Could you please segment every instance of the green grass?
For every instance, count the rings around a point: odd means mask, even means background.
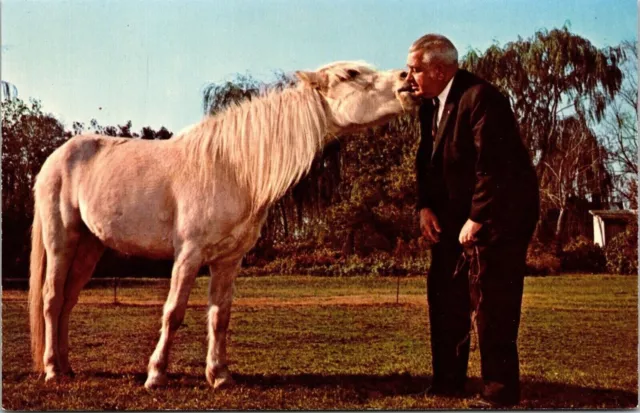
[[[237,386],[213,392],[204,379],[206,348],[205,304],[208,278],[199,278],[192,294],[184,325],[179,331],[172,351],[169,388],[150,392],[144,389],[146,365],[158,337],[161,304],[168,290],[168,280],[125,281],[117,292],[120,305],[112,305],[112,289],[107,286],[86,289],[71,319],[71,362],[77,374],[74,380],[44,385],[30,370],[29,341],[25,291],[3,290],[3,409],[20,410],[297,409],[425,409],[472,408],[477,401],[477,394],[461,399],[416,395],[431,382],[431,375],[425,278],[402,278],[399,304],[395,304],[396,279],[373,277],[324,278],[320,277],[273,276],[241,278],[237,281],[228,352]],[[523,408],[628,408],[637,406],[638,382],[637,277],[580,275],[527,278],[519,342],[521,364]],[[479,352],[471,353],[469,389],[480,389]]]

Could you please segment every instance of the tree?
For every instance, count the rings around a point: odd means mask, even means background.
[[[560,245],[566,236],[565,227],[568,211],[574,200],[585,199],[589,192],[607,196],[611,190],[611,177],[605,165],[606,150],[598,141],[592,130],[577,115],[561,119],[557,127],[558,133],[554,150],[544,162],[545,170],[548,174],[547,184],[541,189],[541,195],[542,201],[556,208],[559,212],[555,230],[555,238],[558,242],[557,247],[560,250]]]
[[[619,66],[625,54],[620,47],[597,48],[586,39],[574,34],[566,26],[561,29],[537,31],[533,37],[508,43],[502,47],[497,44],[492,46],[483,54],[472,49],[463,59],[462,66],[498,86],[505,95],[509,97],[525,143],[532,154],[542,191],[549,195],[559,188],[557,172],[558,162],[567,147],[578,148],[568,141],[573,135],[566,136],[565,119],[572,117],[570,129],[583,131],[574,137],[578,140],[583,139],[590,124],[602,120],[607,109],[612,103],[621,86],[622,72]],[[569,162],[588,162],[583,165],[576,165],[574,169],[588,171],[594,161],[604,163],[605,158],[600,156],[595,158],[575,157]],[[589,186],[584,192],[602,200],[602,182],[588,180]],[[541,204],[543,215],[554,203],[548,195]],[[576,187],[579,181],[574,181],[571,187]],[[583,124],[577,129],[576,121]],[[565,174],[561,180],[568,179]],[[554,196],[562,198],[557,192]]]
[[[542,172],[545,159],[553,151],[559,120],[574,112],[587,119],[601,120],[609,103],[613,100],[621,85],[622,73],[618,65],[624,54],[620,47],[598,49],[586,39],[569,32],[567,26],[560,29],[537,31],[533,37],[525,40],[519,37],[517,41],[508,43],[503,47],[494,44],[483,55],[472,49],[463,59],[463,66],[498,86],[509,98],[520,125],[524,140],[534,152],[538,167],[538,173]]]
[[[341,183],[335,200],[326,212],[327,225],[344,253],[366,255],[377,250],[391,252],[400,239],[406,242],[417,239],[419,235],[415,211],[415,153],[417,149],[419,131],[417,119],[410,116],[403,116],[386,125],[348,137],[344,137],[341,153],[342,168],[341,173]]]
[[[73,122],[72,128],[73,132],[73,135],[77,135],[89,132],[115,137],[139,138],[149,140],[165,140],[171,138],[174,134],[163,126],[157,131],[149,126],[143,127],[139,133],[132,131],[132,123],[130,120],[122,125],[110,126],[101,126],[96,119],[91,119],[88,130],[82,122]]]
[[[143,139],[152,140],[156,139],[161,140],[165,140],[171,138],[173,135],[173,133],[169,131],[163,126],[160,130],[156,131],[152,127],[146,126],[148,127],[143,127],[140,133],[140,138]]]
[[[124,125],[110,126],[101,126],[96,119],[91,119],[89,129],[93,133],[114,137],[119,137],[136,138],[140,136],[136,133],[132,131],[132,123],[129,119]],[[83,123],[78,122],[74,122],[73,126],[74,134],[80,134],[85,132],[85,128]]]
[[[207,114],[215,115],[233,104],[238,104],[247,99],[257,96],[264,84],[258,81],[249,75],[244,75],[236,74],[235,80],[224,82],[222,85],[211,83],[205,87],[203,93],[203,111]]]
[[[53,116],[43,113],[40,102],[32,99],[29,105],[19,99],[5,99],[2,103],[2,155],[3,211],[12,208],[22,208],[26,205],[32,204],[32,197],[31,190],[36,176],[43,162],[54,150],[68,139],[70,135],[65,133],[63,125]]]
[[[605,144],[609,151],[609,166],[614,176],[617,193],[627,202],[630,208],[637,209],[638,165],[638,74],[637,41],[626,41],[620,44],[625,56],[622,66],[623,80],[616,99],[611,103],[603,122],[603,135],[605,139]]]

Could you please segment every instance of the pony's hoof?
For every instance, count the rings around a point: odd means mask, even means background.
[[[235,383],[234,379],[229,375],[228,377],[223,377],[215,379],[213,384],[213,388],[216,389],[222,389],[230,387],[234,385]]]
[[[58,382],[60,377],[58,373],[54,371],[50,371],[45,374],[44,381],[46,383],[53,383]]]
[[[150,373],[144,385],[149,390],[155,389],[167,386],[168,382],[167,375],[163,374],[155,372],[156,373]]]
[[[229,387],[235,384],[230,371],[226,365],[218,366],[211,369],[207,369],[206,373],[207,380],[211,386],[215,389],[220,389]]]

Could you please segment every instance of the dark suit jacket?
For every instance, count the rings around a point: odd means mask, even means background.
[[[444,235],[457,238],[460,230],[468,218],[484,225],[478,236],[491,241],[515,238],[530,237],[538,218],[539,198],[537,178],[529,154],[522,141],[508,99],[489,83],[464,70],[459,70],[455,75],[434,140],[431,135],[431,125],[434,107],[431,100],[425,101],[420,108],[421,140],[416,159],[418,194],[418,209],[431,208],[439,219]]]

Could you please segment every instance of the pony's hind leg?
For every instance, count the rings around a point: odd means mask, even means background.
[[[208,344],[206,378],[210,385],[217,388],[234,384],[227,364],[226,344],[233,294],[233,285],[240,267],[241,259],[230,262],[213,264],[209,266],[210,275],[208,317]]]
[[[80,237],[74,259],[64,287],[64,300],[60,315],[58,331],[60,368],[61,374],[66,374],[73,375],[69,362],[68,356],[69,352],[69,320],[72,309],[77,303],[81,291],[93,274],[96,265],[103,253],[105,248],[101,241],[87,230],[85,230]]]
[[[43,357],[45,381],[49,381],[55,379],[61,371],[59,344],[59,326],[60,316],[64,301],[64,291],[66,280],[75,254],[79,233],[74,230],[60,226],[50,222],[50,225],[43,225],[43,239],[46,251],[47,263],[42,292],[44,320],[44,352]]]
[[[148,367],[148,377],[145,383],[145,387],[150,389],[166,385],[167,381],[166,370],[167,370],[169,353],[172,341],[176,331],[181,324],[185,314],[190,291],[198,271],[202,264],[202,255],[199,247],[187,245],[183,245],[176,256],[172,271],[170,291],[163,310],[161,333],[160,338],[155,350],[150,359]]]

